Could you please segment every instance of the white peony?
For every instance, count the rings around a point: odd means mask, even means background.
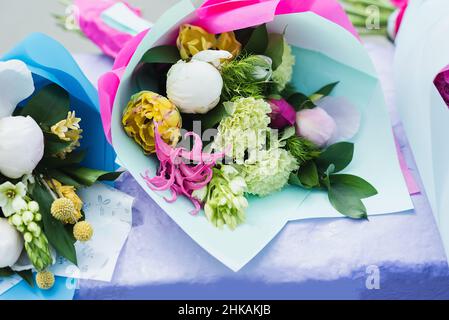
[[[13,266],[18,260],[23,249],[23,239],[20,233],[12,226],[8,223],[7,219],[0,218],[0,268],[3,268]]]
[[[31,71],[27,67],[25,63],[19,60],[10,60],[5,62],[0,62],[0,118],[4,117],[11,116],[13,112],[19,103],[29,97],[35,90]]]
[[[17,117],[8,117],[0,119],[0,173],[9,178],[14,179],[20,178],[26,174],[30,174],[35,168],[42,158],[44,153],[44,137],[42,131],[33,118],[19,116]]]
[[[319,107],[316,107],[312,109],[306,109],[302,110],[297,113],[296,122],[297,135],[303,137],[312,142],[319,147],[323,147],[326,146],[333,136],[337,128],[335,120],[323,109]]]
[[[179,108],[182,113],[198,113],[202,114],[206,113],[218,105],[223,87],[223,81],[220,72],[212,65],[203,61],[193,60],[189,62],[180,61],[169,70],[167,78],[167,97]]]

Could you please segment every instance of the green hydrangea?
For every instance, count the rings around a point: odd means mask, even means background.
[[[240,224],[244,222],[245,218],[245,211],[248,206],[248,202],[244,195],[245,191],[248,189],[244,179],[240,176],[238,171],[232,165],[223,165],[213,169],[213,177],[208,186],[200,190],[194,192],[193,196],[204,203],[205,214],[208,220],[216,227],[221,228],[226,224],[232,231]]]
[[[284,49],[283,53],[282,62],[278,67],[273,73],[272,79],[277,85],[279,92],[283,91],[288,83],[291,82],[293,74],[293,66],[295,65],[296,59],[292,52],[291,46],[287,43],[284,38]]]
[[[243,165],[238,166],[238,168],[245,180],[248,187],[248,193],[259,196],[265,196],[277,191],[281,190],[284,186],[288,184],[290,174],[294,171],[298,170],[299,166],[297,160],[291,153],[284,149],[275,147],[268,150],[260,150],[257,155],[257,161],[252,163],[248,161]]]
[[[266,144],[266,139],[269,129],[271,108],[269,104],[262,99],[248,98],[240,98],[233,102],[226,102],[225,106],[229,116],[222,119],[218,128],[218,133],[214,142],[214,148],[218,150],[226,150],[228,156],[232,157],[236,163],[242,164],[246,155],[251,153],[255,150],[259,150],[262,146]]]

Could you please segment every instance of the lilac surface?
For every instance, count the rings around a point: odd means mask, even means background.
[[[413,196],[415,207],[414,214],[407,213],[374,217],[368,222],[359,222],[346,219],[323,219],[292,222],[252,261],[238,273],[234,273],[208,254],[187,236],[144,192],[130,175],[125,175],[118,184],[119,189],[136,197],[134,212],[134,227],[119,260],[112,283],[82,281],[76,299],[287,299],[330,299],[375,299],[379,298],[396,299],[449,298],[449,270],[439,234],[436,227],[430,207],[424,194]],[[391,68],[393,56],[393,48],[387,41],[380,38],[370,38],[366,44],[380,74],[391,115],[393,128],[413,174],[420,181],[404,132],[394,107],[394,89],[392,83]],[[380,290],[368,290],[365,285],[368,266],[376,266],[380,271]],[[89,70],[99,70],[97,61],[85,56],[79,56],[80,63]],[[97,77],[91,73],[92,79]]]

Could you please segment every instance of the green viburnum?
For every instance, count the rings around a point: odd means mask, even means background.
[[[209,184],[204,188],[193,193],[193,196],[204,203],[204,210],[207,218],[215,227],[222,228],[225,224],[232,230],[245,221],[245,213],[248,203],[244,195],[247,186],[243,178],[239,176],[239,172],[231,165],[223,165],[213,169],[213,177]]]
[[[282,63],[278,67],[273,73],[272,80],[277,84],[277,88],[279,92],[283,91],[288,83],[292,80],[293,72],[293,67],[296,63],[296,59],[292,52],[292,48],[284,38],[284,47],[282,59]]]
[[[23,199],[26,195],[26,186],[21,181],[15,185],[8,181],[0,185],[0,206],[6,218],[17,212],[26,208],[26,201]]]
[[[287,150],[277,147],[273,147],[268,150],[259,150],[255,162],[248,161],[244,164],[237,167],[241,174],[244,178],[248,186],[248,193],[259,196],[265,196],[277,191],[281,190],[284,186],[288,184],[289,178],[291,173],[298,170],[299,166],[295,157]]]
[[[240,98],[233,102],[226,102],[225,105],[228,116],[222,119],[218,128],[218,133],[214,142],[214,148],[220,150],[226,150],[228,155],[234,158],[235,162],[241,164],[244,160],[246,152],[251,153],[260,149],[266,144],[267,134],[270,130],[268,126],[271,121],[269,115],[271,111],[270,105],[262,99],[248,98]]]

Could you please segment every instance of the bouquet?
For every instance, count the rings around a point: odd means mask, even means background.
[[[397,48],[395,58],[395,68],[397,95],[397,104],[405,130],[407,134],[421,178],[447,253],[449,253],[449,236],[447,206],[448,193],[447,182],[449,170],[448,165],[448,152],[445,146],[448,133],[449,114],[448,109],[448,79],[449,47],[445,38],[448,28],[448,21],[449,9],[446,1],[441,0],[426,1],[411,1],[397,39]]]
[[[378,92],[371,92],[373,83],[364,75],[375,74],[349,23],[340,6],[335,2],[312,1],[298,5],[291,1],[258,1],[235,4],[227,1],[207,1],[196,10],[189,1],[183,1],[164,15],[147,35],[141,33],[117,58],[114,71],[100,78],[99,88],[104,128],[121,161],[154,200],[198,243],[233,270],[238,270],[260,251],[282,228],[290,220],[312,217],[345,216],[356,219],[367,219],[369,211],[362,200],[374,201],[373,215],[397,210],[394,205],[383,206],[391,182],[382,181],[371,172],[374,164],[368,156],[367,145],[387,155],[385,167],[392,175],[401,208],[408,207],[410,202],[399,168],[387,116],[376,106],[368,109],[374,114],[362,116],[369,100],[382,105]],[[348,45],[358,58],[353,64],[334,40]],[[383,133],[376,138],[371,130],[375,127]]]
[[[83,127],[85,121],[82,115],[89,116],[93,105],[89,98],[91,88],[76,80],[80,77],[80,71],[71,59],[62,69],[56,69],[57,60],[53,65],[40,56],[41,52],[35,49],[34,43],[45,46],[61,59],[67,54],[58,44],[42,35],[37,34],[28,38],[21,47],[15,49],[0,62],[0,81],[2,88],[0,96],[0,276],[5,277],[17,273],[33,286],[32,270],[37,271],[36,280],[37,286],[42,289],[51,289],[56,279],[50,270],[58,255],[77,265],[76,242],[87,242],[92,238],[94,231],[91,224],[85,218],[82,199],[79,194],[81,188],[91,186],[98,181],[113,181],[121,174],[113,171],[95,169],[91,166],[111,167],[106,156],[109,148],[92,139],[99,137],[89,121]],[[85,148],[93,143],[102,151],[89,150]],[[32,59],[26,51],[34,48]]]

